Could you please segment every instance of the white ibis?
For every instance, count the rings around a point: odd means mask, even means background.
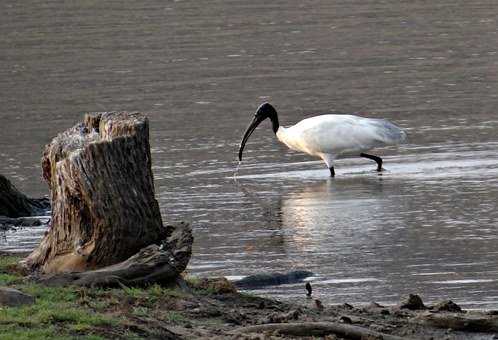
[[[333,161],[338,158],[346,156],[356,156],[363,157],[373,160],[377,163],[377,171],[382,171],[382,161],[380,157],[365,153],[373,148],[382,146],[399,144],[406,139],[406,133],[400,128],[387,120],[361,117],[352,115],[332,114],[321,115],[305,119],[292,126],[286,128],[279,125],[278,116],[274,107],[268,103],[263,103],[257,110],[253,120],[244,134],[239,151],[239,160],[242,161],[242,152],[249,137],[259,124],[267,118],[271,119],[273,131],[276,135],[277,139],[286,145],[291,149],[321,158],[329,168],[331,177],[335,176]]]

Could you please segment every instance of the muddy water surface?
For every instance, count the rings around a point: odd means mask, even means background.
[[[313,1],[214,1],[202,5],[197,1],[28,1],[1,1],[0,10],[0,172],[12,178],[18,187],[34,196],[47,193],[38,166],[42,148],[56,133],[76,123],[86,111],[137,110],[149,113],[157,196],[165,220],[186,219],[194,224],[196,241],[191,273],[237,277],[257,272],[304,268],[317,273],[313,283],[316,294],[329,302],[395,302],[404,294],[418,292],[427,301],[448,297],[468,308],[498,308],[498,112],[498,4],[494,1]],[[257,105],[266,100],[276,105],[283,126],[314,114],[339,111],[389,119],[406,129],[410,141],[401,147],[376,150],[384,158],[386,171],[378,176],[371,161],[359,159],[338,160],[335,179],[330,179],[322,163],[284,148],[276,142],[268,123],[261,125],[248,143],[237,181],[233,180],[238,142]],[[23,230],[4,235],[0,248],[14,250],[34,248],[43,230]],[[301,298],[305,293],[301,283],[259,292],[283,298]]]

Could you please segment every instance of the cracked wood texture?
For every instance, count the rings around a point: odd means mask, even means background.
[[[148,119],[142,113],[112,112],[86,114],[84,121],[58,135],[45,148],[42,160],[43,176],[48,183],[51,192],[52,210],[51,226],[38,247],[28,257],[24,262],[28,267],[46,273],[69,272],[90,270],[115,264],[128,258],[136,253],[142,248],[152,244],[159,244],[165,237],[165,229],[162,224],[158,203],[155,199],[149,140]]]

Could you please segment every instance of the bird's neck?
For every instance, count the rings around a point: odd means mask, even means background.
[[[286,144],[287,144],[287,137],[288,137],[287,133],[287,129],[282,126],[280,126],[275,134],[278,140],[283,143]]]
[[[272,123],[272,129],[275,134],[277,134],[277,130],[278,131],[280,126],[279,123],[278,117],[276,113],[273,115],[272,115],[269,117]]]

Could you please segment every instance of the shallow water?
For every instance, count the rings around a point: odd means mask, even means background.
[[[370,302],[393,303],[407,293],[420,293],[426,301],[449,297],[468,308],[498,308],[498,209],[498,114],[497,4],[493,1],[438,1],[436,5],[422,1],[289,1],[263,2],[214,1],[204,8],[194,1],[132,3],[121,1],[85,1],[73,2],[31,0],[22,2],[8,1],[0,3],[0,77],[0,172],[14,179],[19,188],[35,196],[47,193],[38,166],[42,148],[54,135],[77,122],[86,111],[137,110],[149,113],[156,192],[165,220],[191,220],[195,231],[195,251],[189,270],[194,274],[240,276],[263,271],[283,271],[300,267],[317,273],[312,282],[316,296],[328,302]],[[386,171],[377,175],[374,162],[363,159],[338,160],[335,179],[328,178],[328,171],[321,162],[286,149],[275,140],[267,121],[250,138],[236,180],[234,176],[238,143],[256,107],[264,100],[271,101],[279,110],[281,123],[292,124],[315,113],[344,112],[387,118],[406,129],[410,140],[405,145],[376,150],[384,158]],[[23,230],[0,239],[0,249],[20,250],[35,246],[43,230]],[[258,292],[283,298],[303,298],[303,284],[296,284]]]

